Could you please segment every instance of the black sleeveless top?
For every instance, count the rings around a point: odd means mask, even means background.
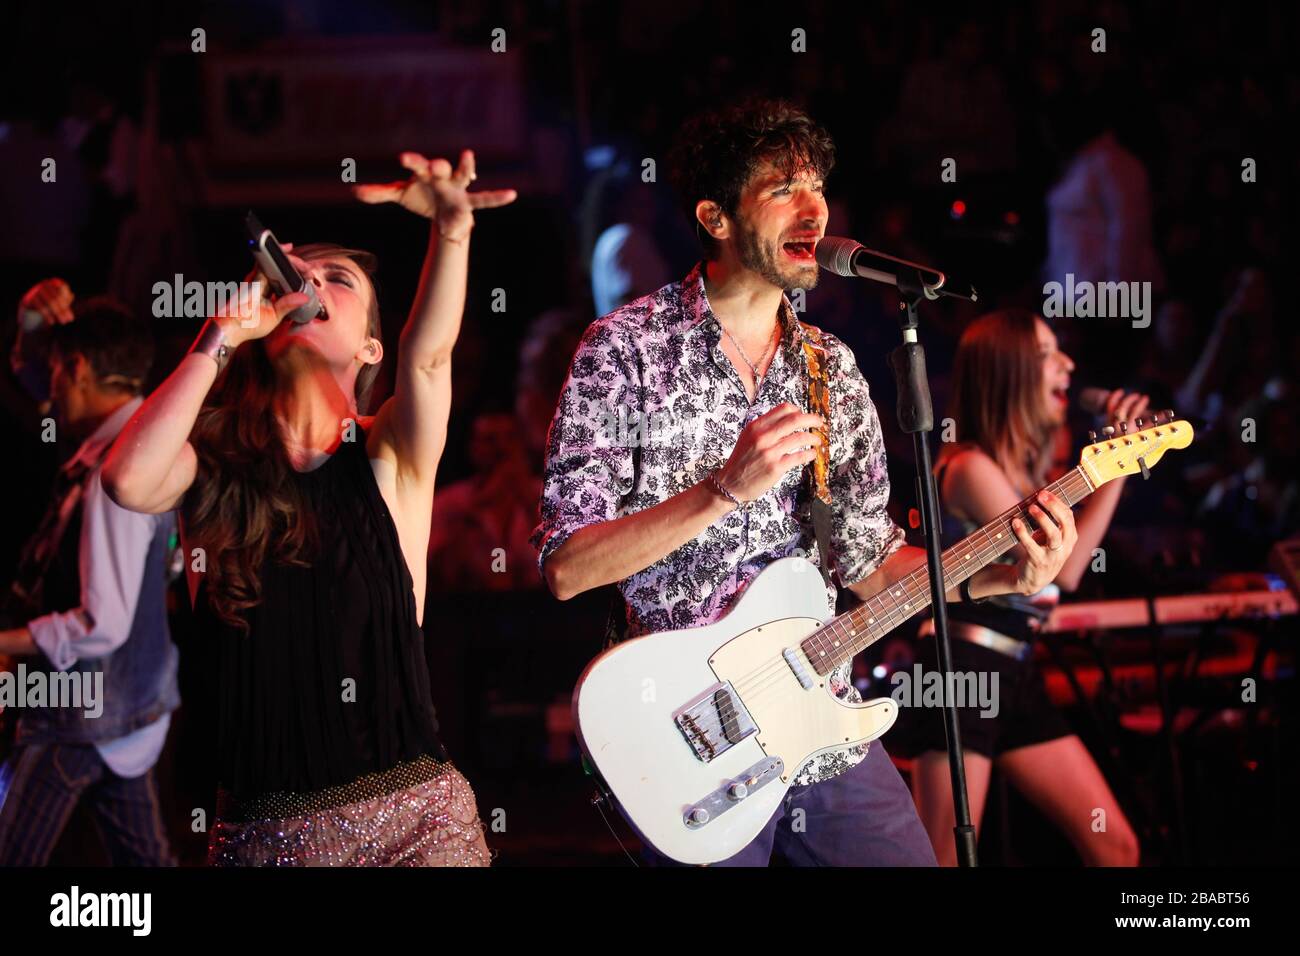
[[[355,441],[345,442],[318,469],[293,473],[320,531],[320,552],[307,568],[265,562],[260,604],[243,612],[252,629],[246,636],[212,614],[203,584],[196,600],[196,617],[213,645],[218,684],[216,729],[220,786],[239,800],[263,793],[311,791],[342,784],[426,753],[440,760],[449,759],[438,738],[421,627],[417,624],[412,582],[395,527],[368,460],[362,428]]]
[[[997,595],[979,602],[961,601],[947,606],[948,619],[962,621],[983,626],[1018,640],[1031,641],[1035,635],[1032,622],[1046,618],[1047,611],[1033,603],[1032,597],[1018,594]],[[979,529],[980,525],[959,519],[944,510],[941,499],[941,524],[940,528],[942,547],[947,548]],[[946,461],[936,470],[936,487],[941,491],[945,471],[950,461]],[[1009,554],[993,563],[1014,563],[1014,558]]]

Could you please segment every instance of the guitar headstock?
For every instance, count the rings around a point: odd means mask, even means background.
[[[1194,431],[1189,422],[1175,419],[1172,410],[1155,413],[1147,419],[1139,418],[1130,426],[1125,422],[1117,428],[1108,425],[1099,436],[1091,432],[1092,443],[1082,451],[1080,463],[1094,487],[1124,476],[1138,474],[1148,478],[1150,470],[1168,450],[1187,448],[1194,436]]]

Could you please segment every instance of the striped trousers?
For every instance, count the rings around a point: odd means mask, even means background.
[[[119,778],[104,762],[92,744],[34,743],[17,747],[0,768],[0,866],[45,866],[77,803],[87,800],[114,866],[176,866],[163,823],[153,769],[138,778]]]

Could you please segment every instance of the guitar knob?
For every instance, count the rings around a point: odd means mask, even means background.
[[[688,817],[688,823],[699,826],[707,823],[710,817],[709,811],[704,807],[696,807],[689,812]]]
[[[732,799],[738,801],[743,800],[748,794],[748,788],[745,783],[737,782],[730,785],[728,789],[728,796]]]

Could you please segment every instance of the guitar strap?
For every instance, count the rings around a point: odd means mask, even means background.
[[[822,417],[827,426],[820,431],[826,440],[826,446],[819,444],[816,449],[817,457],[810,463],[807,471],[809,486],[809,509],[819,554],[820,569],[824,581],[830,585],[829,555],[829,535],[832,516],[829,477],[829,446],[832,420],[827,357],[822,341],[820,330],[814,326],[801,322],[806,371],[808,412]]]
[[[619,643],[623,640],[626,632],[626,605],[616,584],[607,585],[610,595],[610,602],[604,630],[603,649],[607,650]]]

